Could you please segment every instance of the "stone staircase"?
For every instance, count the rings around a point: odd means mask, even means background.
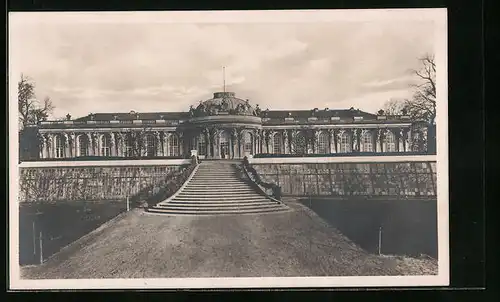
[[[281,203],[277,203],[264,195],[256,191],[243,171],[238,168],[240,162],[235,162],[219,160],[220,161],[207,161],[200,163],[193,176],[177,194],[153,207],[148,209],[149,212],[176,215],[212,215],[235,214],[251,214],[274,213],[289,211],[288,207]]]

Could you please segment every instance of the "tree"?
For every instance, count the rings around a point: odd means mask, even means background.
[[[42,104],[37,100],[35,92],[35,83],[28,77],[22,74],[19,82],[18,83],[18,100],[19,120],[20,130],[25,129],[27,125],[31,125],[36,124],[41,121],[46,120],[53,111],[54,107],[50,98],[49,97],[45,97]]]
[[[398,114],[405,113],[416,120],[422,120],[427,122],[431,125],[434,125],[436,114],[436,68],[434,55],[430,54],[426,54],[419,59],[421,68],[410,71],[419,79],[419,83],[410,85],[414,90],[414,91],[411,99],[399,100],[391,100],[385,103],[383,109],[386,114]]]

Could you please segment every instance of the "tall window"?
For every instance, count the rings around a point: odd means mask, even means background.
[[[318,151],[316,151],[320,154],[326,154],[330,153],[329,142],[329,137],[328,132],[323,131],[319,134],[318,141]]]
[[[156,139],[154,135],[152,134],[147,134],[145,138],[146,140],[146,156],[149,157],[154,157],[156,154]]]
[[[243,137],[244,150],[245,154],[253,154],[253,136],[252,134],[248,132],[244,132]]]
[[[168,140],[169,148],[169,155],[172,156],[179,156],[179,138],[176,134],[172,134],[169,138]]]
[[[101,156],[110,156],[110,139],[108,135],[106,134],[105,134],[101,136]]]
[[[351,152],[350,137],[349,133],[345,132],[340,136],[340,153],[346,153]]]
[[[125,142],[124,140],[125,145],[124,154],[125,157],[130,157],[134,156],[134,139],[132,135],[133,134],[127,133],[125,137]]]
[[[78,137],[79,151],[79,156],[88,156],[88,148],[89,144],[88,137],[85,135],[83,134]]]
[[[372,133],[368,131],[367,131],[363,133],[362,138],[362,144],[363,152],[373,152],[373,146],[372,137]]]
[[[204,134],[203,133],[199,135],[197,145],[198,154],[201,155],[206,155],[207,145],[206,138]]]
[[[64,144],[63,137],[60,135],[56,135],[55,138],[55,156],[56,158],[60,158],[64,157]]]
[[[285,153],[282,151],[283,147],[282,141],[282,137],[281,133],[276,133],[273,137],[273,153],[276,154],[280,154]]]
[[[392,131],[388,131],[385,136],[386,153],[387,152],[396,152],[396,142],[394,133]]]
[[[306,154],[307,152],[307,141],[306,137],[303,132],[298,132],[295,136],[293,142],[295,154]]]

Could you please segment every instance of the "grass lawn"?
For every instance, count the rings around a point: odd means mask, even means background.
[[[406,200],[374,199],[365,199],[357,197],[352,197],[348,199],[316,199],[313,197],[310,201],[307,197],[300,201],[307,206],[349,238],[371,253],[378,253],[380,227],[382,227],[381,238],[381,254],[388,254],[405,255],[417,257],[423,254],[436,258],[438,253],[437,226],[437,204],[436,199],[410,199]]]
[[[46,259],[56,253],[63,247],[67,245],[95,229],[102,224],[111,219],[120,213],[126,210],[126,206],[125,201],[60,201],[52,203],[38,204],[21,204],[19,213],[20,223],[19,233],[20,251],[20,265],[39,263],[40,259],[40,232],[42,232],[42,240],[43,250],[42,257]]]
[[[155,215],[136,210],[130,212],[89,234],[63,250],[42,265],[34,267],[23,267],[21,271],[23,278],[33,279],[52,278],[157,278],[180,277],[257,277],[401,275],[422,273],[411,266],[401,264],[403,260],[392,257],[382,257],[368,253],[353,243],[300,203],[290,203],[294,211],[277,214],[223,216],[198,217],[194,216],[171,216]],[[437,273],[437,265],[424,263],[429,268],[428,273]]]

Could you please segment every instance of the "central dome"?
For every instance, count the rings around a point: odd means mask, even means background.
[[[227,114],[232,115],[255,115],[255,111],[253,107],[249,104],[249,100],[244,100],[236,97],[234,92],[215,92],[212,98],[205,101],[200,101],[200,103],[195,110],[192,106],[190,110],[192,116],[199,116]]]
[[[220,111],[224,111],[235,110],[239,107],[237,105],[248,106],[248,100],[246,101],[242,99],[236,97],[234,92],[215,92],[212,98],[205,101],[203,103],[206,107],[210,109],[210,108],[217,107]]]

